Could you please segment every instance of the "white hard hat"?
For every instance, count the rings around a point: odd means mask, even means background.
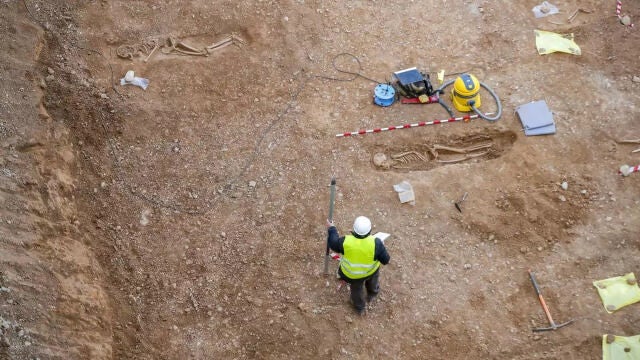
[[[372,227],[371,222],[368,218],[363,216],[360,216],[355,219],[353,227],[353,231],[357,234],[361,236],[364,236],[370,233]]]

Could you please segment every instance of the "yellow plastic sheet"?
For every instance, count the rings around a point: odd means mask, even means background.
[[[608,335],[603,335],[602,345],[603,349],[603,360],[640,360],[640,335],[629,337],[615,336],[610,334]]]
[[[626,275],[593,282],[601,298],[606,311],[611,313],[623,307],[640,301],[640,288],[638,287],[637,280],[633,272]]]
[[[574,37],[573,33],[564,35],[540,30],[534,30],[536,38],[536,45],[539,55],[554,53],[552,52],[562,52],[577,55],[581,55],[581,49],[574,41]]]

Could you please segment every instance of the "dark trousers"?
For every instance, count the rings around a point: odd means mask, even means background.
[[[351,300],[354,306],[358,312],[364,311],[366,305],[366,301],[370,301],[378,294],[379,290],[379,270],[372,275],[366,278],[360,279],[347,279],[350,285],[351,293]],[[367,296],[365,302],[364,287],[366,290]]]

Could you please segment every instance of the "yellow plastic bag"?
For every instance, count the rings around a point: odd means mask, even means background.
[[[554,53],[552,52],[562,52],[577,55],[581,55],[581,49],[574,41],[574,37],[573,33],[564,35],[540,30],[534,30],[536,38],[536,45],[539,55]]]
[[[640,360],[640,335],[628,337],[616,336],[609,334],[605,334],[602,341],[603,355],[603,360]]]
[[[606,311],[611,313],[623,307],[640,301],[640,289],[638,286],[634,273],[629,273],[625,275],[597,281],[593,282],[601,298]]]

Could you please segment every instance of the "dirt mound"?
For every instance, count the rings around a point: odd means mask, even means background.
[[[8,359],[45,358],[111,358],[111,326],[110,301],[102,286],[103,276],[100,265],[87,245],[93,241],[83,232],[76,204],[77,181],[74,175],[77,154],[71,141],[69,131],[62,119],[50,116],[44,103],[43,92],[50,90],[48,86],[67,74],[48,68],[52,32],[45,33],[26,12],[22,3],[3,4],[1,14],[4,38],[0,59],[3,69],[1,88],[6,99],[0,107],[1,134],[0,141],[0,240],[0,305],[0,357]]]

